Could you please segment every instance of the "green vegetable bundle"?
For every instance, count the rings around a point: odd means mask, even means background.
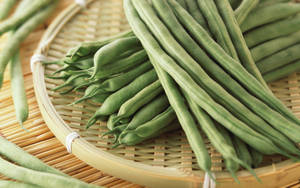
[[[85,43],[69,51],[65,58],[56,62],[48,62],[62,65],[62,68],[49,77],[66,80],[64,85],[54,88],[64,94],[74,90],[84,92],[84,96],[74,103],[81,102],[88,99],[103,103],[87,123],[87,128],[93,125],[98,120],[108,120],[107,126],[110,130],[105,134],[114,134],[116,144],[133,145],[166,132],[182,127],[193,150],[200,168],[210,174],[211,162],[200,131],[203,131],[215,148],[222,154],[227,169],[238,182],[235,173],[241,166],[253,173],[251,166],[257,167],[262,159],[262,155],[280,154],[293,159],[299,159],[300,152],[297,145],[300,141],[300,122],[271,92],[265,83],[282,77],[298,69],[299,58],[297,53],[300,27],[299,4],[272,0],[259,2],[245,0],[240,4],[236,3],[237,9],[233,11],[228,0],[188,0],[182,1],[168,0],[164,1],[156,0],[124,0],[124,9],[132,31],[101,41]]]

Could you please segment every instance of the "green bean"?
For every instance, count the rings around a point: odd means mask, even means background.
[[[117,126],[119,125],[113,122],[113,121],[117,116],[117,114],[115,113],[113,114],[111,114],[108,119],[107,124],[107,128],[110,130],[112,130]]]
[[[270,141],[263,136],[253,130],[230,114],[227,110],[220,105],[213,101],[211,97],[197,84],[195,82],[182,68],[175,63],[173,59],[168,56],[161,48],[147,28],[132,5],[130,0],[126,0],[124,3],[125,7],[124,9],[128,20],[133,30],[136,35],[141,41],[148,54],[155,58],[155,62],[161,66],[185,91],[189,92],[192,98],[198,105],[204,109],[213,117],[220,122],[234,133],[244,140],[244,141],[258,150],[270,154],[280,152],[278,153],[282,153]]]
[[[117,39],[114,41],[104,46],[98,50],[94,56],[94,71],[91,77],[91,78],[95,78],[97,72],[107,64],[112,62],[117,59],[115,58],[119,55],[127,51],[127,49],[133,48],[139,45],[139,40],[135,37],[127,37],[129,38],[125,38]]]
[[[135,129],[142,124],[143,124],[148,121],[149,121],[156,116],[166,109],[169,105],[168,99],[165,95],[161,95],[149,103],[144,106],[140,109],[136,113],[132,119],[129,123],[126,129],[127,130],[133,130]]]
[[[257,62],[257,66],[258,66],[262,74],[266,74],[266,73],[276,69],[285,65],[298,59],[300,59],[300,54],[299,52],[300,48],[300,44],[298,44],[278,52]]]
[[[144,63],[129,71],[118,76],[116,76],[105,81],[100,85],[99,89],[101,89],[108,92],[112,92],[116,91],[121,88],[128,84],[137,77],[146,72],[150,70],[152,67],[151,63],[148,61]]]
[[[10,37],[9,38],[7,43],[5,43],[0,54],[0,89],[2,86],[5,69],[9,61],[13,55],[17,50],[18,49],[20,44],[36,27],[46,19],[47,19],[50,14],[54,9],[56,7],[56,3],[52,3],[44,9],[38,12],[17,29],[15,33]],[[40,2],[45,2],[43,1],[37,1]]]
[[[300,5],[296,3],[281,3],[277,4],[273,4],[269,6],[264,7],[260,7],[252,11],[241,25],[241,30],[244,32],[248,31],[256,27],[276,21],[291,16],[300,12]]]
[[[102,93],[104,94],[99,94],[92,97],[89,99],[92,100],[94,102],[98,103],[102,103],[113,93]]]
[[[289,145],[288,149],[293,153],[299,153],[299,152],[295,145],[279,132],[274,129],[261,118],[252,112],[213,80],[206,73],[184,50],[170,35],[164,25],[159,22],[154,15],[147,14],[149,19],[150,17],[153,21],[151,27],[149,26],[158,40],[162,41],[161,44],[168,53],[177,59],[178,62],[195,80],[200,86],[204,88],[209,95],[220,104],[227,108],[231,112],[241,120],[246,123],[252,128],[282,146]],[[173,33],[185,48],[205,67],[210,67],[210,71],[226,86],[231,89],[233,93],[256,112],[259,111],[259,115],[263,115],[264,118],[282,130],[287,123],[292,127],[298,127],[298,126],[284,118],[251,95],[242,87],[233,80],[230,76],[225,73],[222,73],[222,69],[215,65],[215,63],[211,61],[193,40],[187,35],[185,31],[171,16],[173,12],[167,9],[164,1],[152,0],[153,4],[161,18],[162,18]],[[284,129],[283,133],[296,137],[294,132],[291,132]],[[146,20],[147,18],[144,14],[141,18],[145,18],[145,22],[150,25],[152,21]],[[275,120],[272,114],[279,115],[278,120]],[[169,42],[164,42],[163,39]],[[258,105],[260,109],[257,108]],[[266,113],[266,111],[271,113]]]
[[[254,149],[250,147],[250,152],[253,160],[252,161],[253,164],[252,164],[255,168],[259,166],[263,160],[263,154]]]
[[[0,180],[0,187],[7,188],[40,188],[42,187],[30,184],[19,182],[10,181],[4,180]]]
[[[238,24],[242,24],[247,17],[250,12],[259,4],[259,0],[243,0],[240,5],[239,5],[235,11],[236,21],[237,19]]]
[[[0,26],[0,35],[1,35],[6,32],[19,26],[29,19],[30,21],[30,17],[40,10],[41,9],[51,4],[52,0],[41,0],[37,1],[33,1],[33,2],[30,6],[25,9],[25,11],[18,13],[20,14],[15,15],[1,23]]]
[[[264,7],[271,6],[271,5],[280,3],[291,2],[291,0],[261,0],[261,2],[260,2],[258,7]]]
[[[74,187],[81,188],[99,188],[98,186],[90,184],[88,184],[79,180],[71,178],[48,173],[44,172],[36,171],[22,167],[18,166],[7,161],[0,157],[0,173],[8,177],[21,181],[28,183],[29,183],[43,187],[47,184],[47,187],[65,187],[76,188]]]
[[[168,74],[162,69],[153,55],[154,54],[149,54],[150,58],[155,70],[156,70],[162,85],[170,102],[171,107],[173,108],[181,126],[185,133],[188,141],[196,157],[199,167],[205,171],[214,181],[214,178],[211,173],[210,168],[211,170],[211,160],[203,139],[189,110],[176,84]]]
[[[180,128],[180,124],[177,121],[173,122],[166,126],[159,126],[162,125],[166,125],[164,124],[157,124],[159,123],[157,119],[156,121],[150,122],[140,126],[140,127],[135,130],[133,130],[126,132],[126,135],[121,139],[122,144],[129,145],[135,145],[140,143],[146,140],[154,138],[169,132],[177,130]],[[144,133],[148,133],[145,131],[149,131],[149,133],[145,135]]]
[[[95,75],[95,77],[96,79],[105,78],[114,74],[129,70],[134,67],[138,66],[138,65],[143,63],[148,60],[147,54],[144,49],[133,54],[126,58],[122,59],[119,60],[109,64],[104,67],[103,70],[98,71]],[[94,68],[92,68],[92,69],[94,73]]]
[[[193,16],[195,20],[205,28],[207,29],[208,27],[206,21],[201,12],[197,4],[197,0],[185,0],[185,1],[187,5],[187,9],[189,13]]]
[[[200,9],[206,19],[208,23],[209,28],[214,37],[216,37],[217,42],[221,45],[226,52],[231,55],[234,59],[238,60],[238,56],[233,45],[228,32],[224,23],[222,19],[218,13],[217,7],[215,5],[213,1],[209,0],[197,0]]]
[[[274,70],[263,75],[264,79],[268,82],[276,81],[277,80],[284,77],[289,75],[295,72],[300,70],[300,60],[296,60],[298,61],[293,62],[282,67],[280,67]]]
[[[66,57],[70,58],[70,59],[72,62],[78,60],[79,58],[92,55],[97,52],[100,48],[109,43],[117,39],[127,37],[133,36],[133,35],[132,31],[126,31],[117,35],[111,36],[113,37],[108,37],[104,39],[98,40],[100,41],[90,42],[84,42],[80,44],[74,48],[70,49],[66,55]]]
[[[245,34],[244,36],[248,47],[251,48],[255,47],[257,45],[269,40],[286,35],[299,31],[300,27],[300,14],[296,16],[288,19],[280,20],[276,22],[271,23],[261,27],[257,28],[254,30]]]
[[[162,88],[160,83],[159,80],[158,80],[146,87],[138,93],[132,98],[125,102],[120,108],[118,112],[118,115],[115,121],[118,121],[124,118],[127,118],[134,114],[134,113],[144,105],[151,101],[153,99],[158,95],[163,92],[163,88]]]
[[[96,96],[97,95],[101,95],[107,93],[109,93],[101,89],[100,88],[100,87],[102,83],[95,83],[90,85],[85,89],[85,91],[84,96],[72,103],[71,105],[80,103],[81,102]],[[64,83],[66,83],[70,80],[66,80],[68,81]],[[72,78],[72,77],[73,76],[69,77]]]
[[[243,141],[234,135],[231,135],[232,140],[236,150],[237,156],[248,165],[251,166],[252,162],[252,158],[247,146]]]
[[[169,108],[151,120],[143,124],[139,125],[136,129],[130,130],[126,129],[120,134],[118,138],[119,144],[132,145],[133,145],[137,144],[141,142],[141,139],[145,140],[146,139],[151,138],[161,131],[167,127],[173,126],[174,125],[169,125],[176,119],[176,115],[173,110],[171,106]]]
[[[37,158],[22,150],[21,148],[14,144],[10,142],[4,138],[0,136],[0,153],[3,157],[4,156],[10,160],[15,162],[22,166],[33,170],[55,174],[62,176],[67,176],[67,175],[52,167],[47,165]]]
[[[88,76],[84,74],[79,74],[77,75],[72,75],[68,78],[66,82],[52,89],[54,91],[56,91],[68,86],[74,86],[78,84],[78,79],[85,78],[89,77]]]
[[[153,82],[157,79],[157,76],[154,70],[151,70],[147,72],[138,77],[131,83],[130,84],[114,93],[107,98],[102,105],[90,119],[87,124],[87,128],[94,124],[97,120],[97,119],[102,117],[105,116],[110,115],[118,110],[123,103],[132,97],[146,86]]]
[[[234,173],[238,170],[240,162],[242,165],[244,161],[240,161],[238,158],[231,141],[230,138],[228,140],[228,135],[227,131],[219,127],[222,125],[218,125],[218,128],[222,130],[220,132],[217,128],[217,127],[210,117],[195,103],[194,103],[189,95],[185,92],[185,97],[187,100],[191,110],[196,118],[199,124],[199,125],[204,132],[205,133],[212,144],[216,149],[216,150],[220,152],[225,160],[225,164],[227,168],[230,172],[234,178],[237,183],[239,181]]]
[[[242,64],[249,73],[250,73],[256,78],[268,89],[268,87],[261,75],[260,72],[256,66],[250,51],[244,39],[243,35],[237,22],[235,18],[234,13],[228,1],[229,0],[215,0],[216,3],[222,17],[224,21],[231,38],[234,45],[237,53]],[[242,1],[242,4],[248,2],[247,0],[246,1]],[[239,10],[240,6],[237,11],[238,14]],[[254,0],[250,0],[251,3]],[[242,6],[244,5],[239,5]]]
[[[28,106],[24,84],[21,62],[19,56],[19,52],[17,52],[13,57],[10,63],[11,87],[12,92],[12,96],[16,113],[16,117],[20,125],[23,127],[23,123],[28,117]]]
[[[14,5],[17,3],[17,0],[3,0],[0,4],[0,21],[6,19]]]
[[[251,49],[251,53],[256,63],[257,62],[260,60],[284,49],[300,42],[300,31],[299,31],[290,35],[277,38],[266,42]]]
[[[169,2],[172,2],[172,6],[179,16],[178,17],[181,22],[190,32],[198,42],[202,44],[209,53],[211,55],[216,59],[221,66],[225,69],[245,87],[254,95],[271,107],[282,114],[295,122],[299,124],[300,120],[295,117],[291,112],[291,111],[284,106],[281,101],[280,101],[273,95],[250,74],[236,61],[229,56],[216,42],[214,42],[201,26],[196,22],[195,22],[191,16],[175,2],[173,0],[169,0]],[[292,124],[292,126],[294,129],[293,133],[298,132],[295,130],[299,129],[296,125],[294,128]],[[295,140],[299,140],[299,138],[295,138]]]
[[[177,1],[183,8],[187,10],[188,9],[186,4],[185,0],[177,0]]]
[[[113,135],[115,138],[113,142],[116,145],[112,147],[116,147],[116,146],[120,145],[118,142],[119,137],[121,133],[125,130],[128,125],[129,124],[122,124],[120,125],[119,125],[108,131],[103,134],[102,133],[102,137],[108,135]]]
[[[228,130],[225,129],[222,125],[218,124],[216,124],[216,127],[217,129],[224,138],[225,139],[225,143],[227,143],[230,147],[234,148],[233,159],[230,158],[228,159],[225,158],[225,164],[226,168],[232,176],[237,183],[239,183],[239,181],[236,175],[236,173],[240,167],[240,166],[237,160],[236,162],[234,159],[237,158],[242,161],[243,161],[242,165],[246,166],[250,166],[249,164],[244,161],[240,158],[238,158],[237,152],[235,147],[229,134]],[[255,173],[254,176],[256,177]]]

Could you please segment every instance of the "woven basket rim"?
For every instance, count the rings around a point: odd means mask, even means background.
[[[81,137],[74,140],[72,146],[72,153],[80,159],[90,165],[111,175],[136,183],[149,186],[153,186],[154,181],[159,182],[159,185],[176,187],[189,186],[197,186],[201,185],[204,179],[204,174],[202,171],[198,172],[187,172],[178,168],[167,168],[152,166],[136,162],[116,156],[110,153],[103,151],[90,143]],[[40,63],[33,64],[33,78],[35,94],[43,117],[48,127],[59,140],[61,143],[65,145],[66,136],[73,131],[61,117],[54,107],[48,95],[46,87],[44,71],[44,66]],[[82,9],[82,7],[74,3],[67,8],[61,13],[55,19],[44,34],[34,54],[40,54],[47,55],[48,50],[53,40],[60,31],[62,27]],[[290,169],[296,169],[300,170],[300,163],[295,163],[291,160],[287,160],[272,165],[254,169],[259,177],[263,178],[267,178],[277,173],[286,173]],[[233,182],[233,179],[229,173],[225,172],[215,172],[218,182]],[[246,181],[256,181],[254,177],[248,172],[244,170],[240,170],[237,174],[241,182]],[[87,5],[95,1],[96,0],[87,0]],[[94,157],[98,157],[98,162],[92,159]]]

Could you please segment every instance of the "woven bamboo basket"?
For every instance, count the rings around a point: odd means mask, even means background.
[[[51,65],[45,67],[38,63],[33,65],[33,76],[35,91],[39,106],[44,119],[50,129],[59,140],[64,144],[67,135],[74,131],[80,133],[80,138],[75,139],[72,145],[72,153],[90,165],[114,176],[139,184],[151,187],[198,187],[203,185],[204,174],[198,167],[193,153],[183,132],[179,131],[169,133],[135,146],[126,147],[122,146],[111,150],[112,142],[112,137],[101,137],[102,133],[107,131],[105,122],[101,122],[85,131],[85,124],[94,111],[101,105],[89,102],[72,106],[67,106],[81,96],[77,93],[62,95],[50,89],[62,84],[62,81],[49,79],[44,76],[50,74],[60,67]],[[67,8],[51,25],[43,37],[36,52],[44,55],[54,60],[62,58],[69,49],[84,41],[92,41],[130,29],[123,11],[122,0],[88,0],[85,9],[75,4]],[[213,165],[212,169],[215,173],[218,181],[217,187],[277,187],[285,185],[300,178],[300,163],[295,163],[280,156],[271,156],[265,157],[263,163],[255,171],[263,183],[259,183],[246,170],[240,170],[237,175],[242,183],[237,184],[225,170],[222,157],[211,145],[208,139],[206,144],[211,156]],[[295,74],[269,85],[278,98],[282,100],[299,118],[300,114],[300,74]]]

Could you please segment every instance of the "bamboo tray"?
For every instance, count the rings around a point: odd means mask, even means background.
[[[50,90],[56,86],[61,85],[61,81],[48,79],[44,75],[53,73],[58,67],[54,65],[44,67],[40,64],[34,64],[33,78],[36,96],[43,117],[49,128],[64,145],[67,134],[75,131],[80,134],[80,138],[74,140],[72,147],[73,154],[88,164],[112,175],[132,182],[151,187],[197,187],[202,186],[204,175],[198,167],[194,156],[183,132],[179,131],[166,134],[137,146],[112,148],[111,137],[102,138],[101,134],[107,130],[105,122],[101,122],[87,130],[84,128],[87,121],[100,104],[95,104],[88,102],[72,106],[67,106],[78,98],[78,94],[74,93],[63,96]],[[79,6],[74,4],[67,8],[51,25],[43,37],[36,52],[47,56],[52,59],[62,58],[69,49],[84,41],[91,41],[130,29],[127,23],[123,10],[122,0],[87,0],[88,5],[83,9]],[[225,171],[222,158],[211,145],[206,139],[207,146],[213,162],[213,169],[219,183],[216,187],[277,187],[285,185],[300,178],[300,163],[294,163],[280,156],[266,156],[260,168],[254,169],[263,182],[263,184],[257,182],[248,172],[242,170],[237,173],[242,184],[236,184],[229,174]],[[271,84],[271,88],[277,97],[283,101],[300,118],[300,93],[299,82],[300,74],[295,74],[287,78]]]

